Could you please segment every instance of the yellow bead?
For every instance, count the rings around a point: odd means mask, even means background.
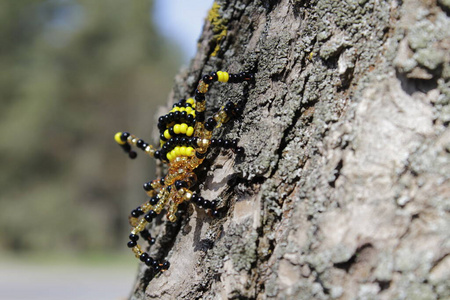
[[[194,149],[191,147],[187,147],[186,150],[186,156],[192,156],[194,153]]]
[[[166,139],[170,139],[171,137],[171,136],[168,129],[167,128],[164,132],[164,136]]]
[[[186,107],[185,110],[188,114],[191,113],[192,109],[191,107]]]
[[[173,112],[179,111],[181,109],[178,107],[174,107],[173,110]]]
[[[175,124],[173,128],[175,134],[180,134],[180,124]]]
[[[194,128],[190,126],[189,126],[186,131],[186,135],[188,136],[192,136],[194,132]]]
[[[180,154],[183,156],[187,156],[186,151],[187,147],[183,146],[181,147],[180,148]]]
[[[122,132],[117,132],[114,137],[115,140],[118,144],[123,145],[127,142],[123,142],[121,139]]]
[[[223,77],[222,75],[222,81],[220,82],[228,82],[229,78],[229,74],[226,72],[222,72]]]
[[[196,102],[195,101],[193,98],[188,98],[186,101],[186,103],[188,103],[192,105]]]
[[[179,111],[182,112],[186,110],[185,107],[182,107],[182,109],[181,107]]]
[[[180,131],[182,134],[186,134],[188,127],[188,126],[186,123],[182,123],[180,126]]]
[[[175,155],[174,156],[176,157],[180,156],[180,147],[176,146],[178,147],[175,147],[173,151],[174,151]]]
[[[166,154],[166,156],[169,161],[172,161],[173,159],[173,158],[171,154],[171,152],[170,152]]]

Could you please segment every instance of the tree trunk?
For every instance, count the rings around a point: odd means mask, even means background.
[[[192,94],[201,75],[215,70],[256,72],[255,82],[250,84],[215,84],[207,94],[208,112],[229,101],[246,100],[244,115],[215,133],[215,137],[238,138],[246,156],[241,160],[229,151],[211,153],[199,171],[200,191],[206,199],[219,199],[227,214],[215,220],[190,204],[178,223],[162,223],[152,229],[159,240],[150,253],[162,254],[172,263],[169,270],[154,278],[150,278],[145,266],[141,266],[132,299],[450,299],[450,133],[448,126],[450,119],[449,57],[450,53],[449,18],[450,4],[448,0],[383,1],[379,0],[282,0],[278,1],[222,0],[210,13],[200,40],[198,52],[189,69],[178,77],[171,101]]]

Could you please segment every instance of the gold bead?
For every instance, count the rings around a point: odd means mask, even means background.
[[[200,80],[199,85],[198,83],[197,89],[199,92],[204,94],[205,93],[208,91],[208,84],[207,84],[202,80]]]
[[[189,201],[192,197],[193,194],[190,192],[186,192],[184,195],[184,200]]]
[[[197,112],[201,112],[205,111],[206,106],[205,101],[203,102],[196,102],[196,110]]]
[[[168,214],[168,218],[170,222],[174,222],[178,219],[177,218],[174,214],[170,214],[169,216]]]

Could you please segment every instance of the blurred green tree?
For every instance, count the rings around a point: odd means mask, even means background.
[[[144,137],[149,137],[153,120],[153,111],[157,105],[164,103],[179,61],[180,54],[157,34],[151,20],[152,1],[103,0],[89,1],[56,0],[52,1],[23,0],[17,1],[1,1],[0,6],[0,96],[1,105],[0,116],[0,206],[0,249],[18,251],[35,250],[89,250],[125,248],[123,240],[127,226],[126,213],[133,206],[127,186],[132,182],[134,190],[151,175],[150,162],[139,161],[141,171],[125,170],[126,159],[111,138],[116,131],[128,129]],[[143,193],[137,193],[136,205],[142,201]],[[123,182],[124,172],[128,175],[128,182]],[[147,163],[148,168],[142,168],[142,163]]]

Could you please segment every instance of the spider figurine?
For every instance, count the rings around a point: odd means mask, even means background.
[[[127,246],[133,251],[136,257],[156,272],[167,270],[171,264],[167,261],[162,263],[153,258],[138,245],[139,235],[151,245],[155,243],[155,239],[151,235],[146,227],[154,219],[165,209],[167,210],[167,219],[172,222],[176,221],[176,213],[179,205],[185,201],[189,201],[204,209],[209,211],[212,216],[218,216],[217,206],[218,202],[206,200],[191,189],[196,183],[197,178],[195,171],[203,161],[211,147],[220,147],[233,150],[237,154],[243,154],[243,148],[237,146],[237,140],[213,139],[212,131],[242,113],[243,107],[232,102],[227,103],[219,109],[217,113],[205,120],[205,94],[214,82],[240,83],[254,79],[254,74],[247,72],[232,74],[225,72],[219,71],[203,76],[199,82],[193,98],[183,99],[176,103],[168,114],[159,117],[158,127],[160,132],[160,148],[156,149],[152,146],[128,132],[117,132],[114,139],[132,159],[138,155],[132,150],[131,146],[137,147],[150,156],[160,160],[169,166],[167,173],[163,178],[145,183],[143,187],[150,199],[146,202],[132,211],[129,220],[132,228]]]

